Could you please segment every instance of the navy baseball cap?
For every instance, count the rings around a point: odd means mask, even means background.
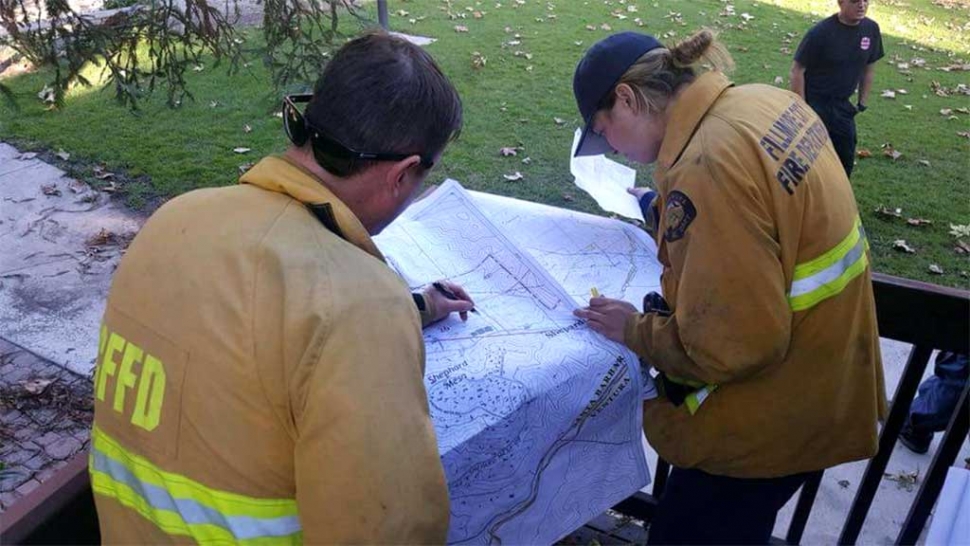
[[[654,49],[665,47],[652,36],[633,32],[622,32],[610,36],[594,44],[587,52],[576,68],[573,84],[575,98],[585,124],[575,156],[600,155],[613,150],[605,138],[591,132],[591,123],[599,105],[623,75],[641,56]]]

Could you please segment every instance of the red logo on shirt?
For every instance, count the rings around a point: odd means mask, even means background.
[[[863,51],[867,51],[870,48],[871,42],[869,37],[862,37],[860,46]]]

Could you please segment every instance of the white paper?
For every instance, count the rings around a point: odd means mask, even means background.
[[[613,212],[632,219],[644,220],[637,198],[625,191],[635,186],[636,170],[609,159],[605,155],[574,157],[581,135],[581,130],[577,128],[571,150],[570,170],[575,178],[575,184],[590,195],[603,210]]]
[[[945,482],[937,503],[925,544],[929,546],[946,545],[963,545],[970,544],[970,470],[954,467],[950,467],[948,471]]]
[[[375,240],[413,287],[444,277],[460,284],[475,300],[478,313],[470,314],[466,323],[453,316],[424,330],[426,357],[425,385],[450,493],[451,513],[448,542],[460,544],[551,544],[650,482],[642,441],[642,401],[645,391],[643,369],[632,351],[597,334],[571,313],[583,301],[553,275],[578,273],[587,268],[603,269],[602,278],[631,276],[629,293],[660,283],[649,245],[633,240],[622,222],[596,218],[613,226],[581,237],[582,228],[544,206],[504,198],[472,196],[451,180],[411,208]],[[575,256],[547,270],[533,253],[516,243],[529,236],[551,251],[558,249]],[[583,261],[582,255],[605,254],[603,248],[589,247],[590,236],[613,249],[610,263]],[[610,290],[621,292],[625,283],[609,281]],[[624,266],[623,262],[636,260],[645,264]]]

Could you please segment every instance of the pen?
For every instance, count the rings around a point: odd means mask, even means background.
[[[463,299],[459,297],[441,283],[439,282],[435,282],[432,284],[435,289],[449,300],[458,301],[463,301]],[[476,314],[479,312],[474,308],[469,311]]]

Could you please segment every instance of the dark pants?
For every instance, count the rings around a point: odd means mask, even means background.
[[[909,419],[909,426],[914,436],[931,439],[933,433],[945,430],[958,403],[961,394],[970,376],[970,367],[967,356],[946,352],[939,352],[934,364],[934,375],[926,380],[920,385],[917,398],[912,402]]]
[[[648,545],[677,544],[769,544],[777,513],[813,473],[806,473],[770,479],[743,479],[712,475],[699,470],[673,468],[653,521],[649,528]]]
[[[854,119],[858,111],[848,100],[835,100],[810,98],[808,102],[824,123],[837,154],[844,167],[847,176],[851,177],[855,159],[857,139],[856,127]]]

